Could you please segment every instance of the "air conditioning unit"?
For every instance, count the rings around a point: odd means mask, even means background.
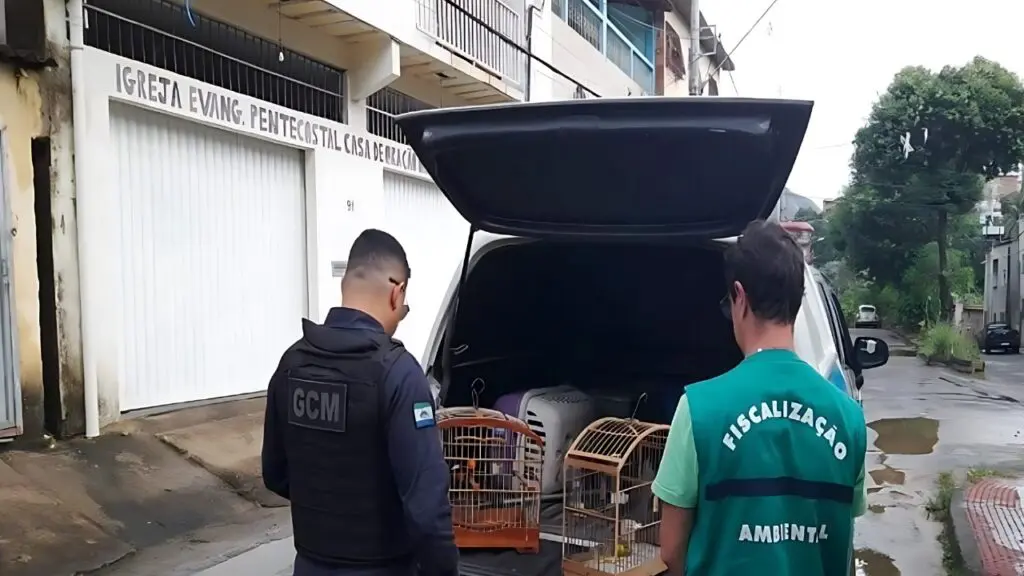
[[[47,48],[44,3],[40,0],[0,0],[0,59],[23,68],[35,68],[56,65]]]

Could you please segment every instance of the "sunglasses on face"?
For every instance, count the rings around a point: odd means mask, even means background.
[[[404,294],[407,284],[405,280],[401,282],[393,278],[389,277],[388,279],[390,283],[400,288]],[[408,304],[404,304],[401,315],[403,319],[409,314],[410,308]]]

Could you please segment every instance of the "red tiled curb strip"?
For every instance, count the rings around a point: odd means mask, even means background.
[[[1024,509],[1022,505],[1020,492],[1024,490],[1024,484],[1020,487],[1012,485],[1006,481],[997,479],[985,479],[974,484],[964,491],[964,504],[968,521],[979,551],[983,576],[1024,576]]]

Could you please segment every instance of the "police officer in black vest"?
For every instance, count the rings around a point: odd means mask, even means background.
[[[458,552],[454,543],[451,510],[447,494],[449,477],[434,419],[435,406],[429,384],[419,364],[392,335],[409,310],[405,296],[411,272],[403,248],[393,236],[373,229],[362,232],[352,245],[342,286],[342,306],[331,309],[323,326],[303,320],[303,337],[285,352],[269,385],[262,459],[264,481],[267,488],[290,501],[296,551],[294,576],[408,576],[458,576]]]

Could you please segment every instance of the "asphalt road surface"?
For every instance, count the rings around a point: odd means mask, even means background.
[[[857,522],[855,540],[858,576],[932,576],[943,573],[941,564],[942,552],[936,539],[941,527],[927,516],[924,507],[940,472],[978,467],[1024,468],[1024,356],[985,356],[989,366],[986,380],[964,378],[935,367],[925,367],[917,358],[893,357],[888,365],[867,372],[863,396],[869,431],[869,512]],[[198,571],[198,576],[282,576],[290,573],[294,550],[289,538],[262,545],[204,571]],[[899,337],[883,334],[887,339]]]
[[[1024,454],[1024,379],[1008,380],[990,373],[985,380],[965,378],[938,368],[924,367],[918,359],[895,357],[888,365],[868,372],[862,393],[869,429],[868,469],[870,477],[869,512],[857,522],[855,539],[860,574],[867,576],[932,576],[943,573],[941,562],[942,554],[937,542],[940,526],[927,517],[924,507],[940,472],[980,467],[1021,467]]]
[[[989,354],[984,354],[982,357],[986,364],[986,373],[987,379],[993,379],[1002,381],[1019,382],[1024,386],[1024,354],[1015,354],[1003,352],[994,352]]]

